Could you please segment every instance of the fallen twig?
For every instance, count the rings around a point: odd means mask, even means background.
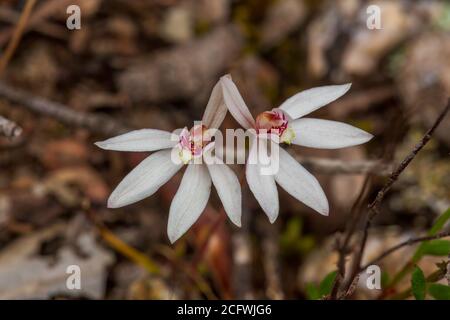
[[[40,97],[35,96],[23,90],[15,88],[4,83],[0,82],[0,96],[10,101],[37,113],[51,117],[71,126],[84,127],[88,129],[92,132],[107,135],[115,135],[131,130],[123,125],[108,117],[76,111],[63,104],[50,101]]]
[[[35,26],[35,31],[48,36],[59,39],[67,39],[67,31],[63,27],[51,22],[43,21]],[[5,6],[0,8],[0,21],[12,24],[17,24],[20,18],[20,13],[13,9],[12,9]],[[1,47],[1,42],[0,45]]]
[[[44,2],[36,9],[27,22],[24,27],[24,33],[38,26],[42,27],[42,23],[50,16],[62,8],[64,8],[65,13],[65,8],[71,4],[78,4],[78,0],[49,0]],[[4,28],[0,34],[0,46],[4,45],[13,34],[14,30],[13,26],[8,28]]]
[[[15,28],[11,39],[6,49],[0,59],[0,75],[2,74],[8,63],[12,57],[17,47],[18,46],[27,22],[34,6],[37,0],[27,0],[26,4]]]

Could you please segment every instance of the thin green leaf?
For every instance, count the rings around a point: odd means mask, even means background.
[[[426,280],[423,272],[417,265],[416,267],[412,274],[411,280],[411,284],[412,292],[416,300],[423,300],[425,299],[426,291]]]
[[[428,235],[432,236],[437,234],[438,232],[442,230],[448,220],[450,220],[450,208],[440,216],[438,218],[434,224],[430,229],[428,233]]]
[[[447,256],[450,252],[450,241],[448,240],[433,240],[427,242],[423,244],[423,246],[421,250],[422,251],[422,255],[441,256]]]
[[[319,290],[318,286],[313,283],[307,283],[305,288],[306,294],[308,300],[317,300],[321,298],[320,293],[319,295]]]
[[[450,300],[450,287],[446,285],[438,284],[429,284],[428,289],[429,294],[435,299],[438,300]]]
[[[337,275],[337,271],[332,271],[334,272],[331,272],[327,275],[325,277],[321,282],[319,286],[319,293],[321,297],[325,296],[330,294],[335,280]]]
[[[440,232],[445,225],[450,219],[450,208],[440,216],[438,218],[430,229],[429,228],[428,234],[429,236],[433,236]],[[412,260],[413,263],[417,263],[422,257],[424,254],[423,249],[424,251],[424,247],[427,243],[428,242],[424,242],[417,248]]]
[[[390,277],[388,273],[383,271],[381,274],[381,285],[383,288],[387,286],[390,281]]]

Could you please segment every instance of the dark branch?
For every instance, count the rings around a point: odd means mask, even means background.
[[[433,236],[426,236],[415,238],[410,239],[400,243],[390,248],[360,268],[360,272],[361,271],[365,270],[368,266],[372,265],[380,261],[388,256],[394,252],[406,246],[409,246],[418,243],[433,240],[442,238],[450,236],[450,231],[446,231],[435,235]]]
[[[116,135],[129,130],[128,128],[108,117],[76,111],[65,105],[60,103],[50,101],[33,95],[23,90],[15,88],[4,83],[0,82],[0,96],[18,105],[26,108],[34,112],[54,118],[68,125],[78,127],[84,127],[95,133],[107,135]]]

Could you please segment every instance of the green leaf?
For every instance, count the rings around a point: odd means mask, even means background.
[[[383,288],[387,286],[390,281],[390,277],[388,273],[383,271],[381,274],[381,285]]]
[[[430,229],[429,228],[428,234],[429,236],[433,236],[440,232],[450,218],[450,208],[440,216],[438,218]],[[417,248],[415,253],[412,259],[413,263],[417,263],[422,257],[425,253],[424,252],[424,247],[430,242],[424,242]]]
[[[325,296],[330,294],[335,280],[337,275],[337,271],[333,271],[326,275],[319,285],[319,293],[321,297]]]
[[[446,285],[438,284],[429,284],[428,289],[429,294],[435,299],[438,300],[450,300],[450,287]]]
[[[416,267],[412,274],[411,280],[411,284],[412,292],[416,300],[423,300],[425,299],[426,289],[426,280],[423,272],[417,265]]]
[[[286,229],[282,233],[280,237],[280,244],[283,250],[288,251],[296,251],[297,245],[300,241],[302,237],[302,232],[303,224],[301,218],[292,218],[287,222]]]
[[[439,217],[438,218],[434,224],[430,229],[428,233],[431,236],[436,235],[445,225],[448,220],[450,220],[450,208]]]
[[[306,294],[308,300],[317,300],[321,298],[320,293],[319,295],[319,290],[318,286],[312,283],[307,283],[305,288]]]
[[[450,252],[450,241],[448,240],[433,240],[427,242],[423,244],[421,251],[423,255],[440,256],[447,256]]]

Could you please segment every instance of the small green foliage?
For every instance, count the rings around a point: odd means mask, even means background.
[[[450,252],[450,241],[448,240],[433,240],[428,242],[424,243],[421,250],[423,255],[440,256],[447,256]]]
[[[429,294],[435,299],[438,300],[450,300],[450,287],[446,285],[438,284],[429,284],[428,289]]]
[[[317,300],[322,298],[330,294],[337,275],[337,271],[332,271],[323,278],[319,285],[317,285],[313,283],[307,283],[305,289],[307,298],[310,300]]]
[[[425,299],[426,291],[426,280],[423,271],[417,266],[416,266],[412,274],[411,281],[411,286],[412,292],[416,300],[423,300]]]
[[[444,227],[446,223],[450,218],[450,208],[440,216],[438,218],[432,227],[431,227],[429,231],[429,235],[435,235]]]
[[[413,262],[416,263],[421,259],[423,255],[427,254],[426,252],[432,252],[437,249],[432,247],[438,246],[440,250],[445,251],[446,244],[432,244],[430,249],[429,243],[434,241],[428,241],[430,242],[425,242],[420,245],[417,249],[412,259]],[[429,236],[433,236],[440,232],[445,225],[450,219],[450,208],[440,216],[429,230],[428,233]],[[427,253],[430,255],[437,255],[433,254]],[[447,253],[448,255],[448,250]]]
[[[405,50],[402,46],[389,56],[388,65],[388,71],[391,76],[395,76],[399,71],[402,66],[405,62]]]
[[[386,272],[382,272],[381,275],[381,284],[382,288],[386,287],[389,283],[390,281],[390,277],[388,273]]]
[[[298,254],[302,255],[308,252],[313,248],[315,244],[315,240],[311,236],[303,235],[303,223],[300,217],[295,217],[288,220],[286,227],[283,231],[280,237],[280,245],[284,254]]]
[[[334,272],[331,272],[327,275],[325,277],[321,282],[319,286],[319,293],[321,297],[325,296],[330,294],[337,275],[337,271],[332,271]]]
[[[306,295],[308,300],[317,300],[321,298],[318,286],[313,283],[310,283],[306,284],[306,289],[305,287]]]
[[[435,23],[437,27],[445,31],[449,31],[450,29],[450,4],[447,3],[443,5],[443,9],[441,12],[441,14]]]

